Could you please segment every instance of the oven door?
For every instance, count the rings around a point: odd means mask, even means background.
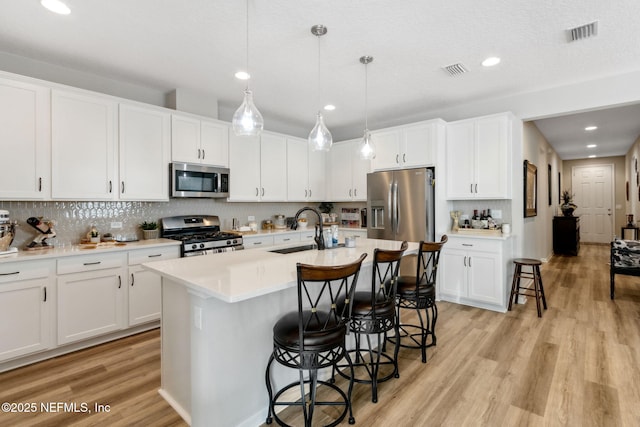
[[[229,169],[223,168],[218,168],[209,166],[184,163],[171,163],[170,168],[171,197],[178,198],[223,198],[229,196]]]

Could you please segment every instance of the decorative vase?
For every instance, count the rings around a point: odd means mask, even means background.
[[[143,230],[143,235],[145,240],[156,239],[159,237],[159,230],[157,229],[153,230]]]
[[[573,216],[573,213],[576,207],[574,206],[576,205],[567,204],[563,204],[562,206],[561,204],[561,209],[564,216],[570,217]]]

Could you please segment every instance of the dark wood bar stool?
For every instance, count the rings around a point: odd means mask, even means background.
[[[536,304],[538,317],[542,316],[540,301],[541,299],[545,311],[547,306],[540,270],[541,261],[536,259],[522,258],[518,258],[513,260],[515,267],[508,307],[509,312],[512,307],[512,302],[518,303],[518,295],[533,296],[536,300]],[[521,286],[520,279],[533,279],[533,287]],[[523,271],[523,266],[531,267],[531,271]]]
[[[278,319],[273,329],[273,351],[268,362],[265,375],[266,385],[269,397],[269,407],[266,423],[270,424],[275,420],[280,426],[286,426],[275,411],[275,406],[301,406],[305,426],[311,426],[315,409],[319,406],[342,407],[342,411],[336,410],[337,418],[327,426],[336,426],[348,415],[349,424],[355,423],[352,411],[351,398],[354,374],[353,365],[345,344],[353,297],[362,261],[366,258],[366,253],[353,263],[339,266],[316,266],[297,263],[297,280],[298,308]],[[274,361],[283,366],[299,370],[299,379],[281,388],[274,393],[270,374],[271,366]],[[344,359],[346,360],[350,379],[346,393],[335,384],[333,376],[327,381],[320,380],[318,376],[319,370],[330,367],[334,368]],[[318,399],[318,388],[330,389],[332,395],[338,394],[339,401]],[[293,401],[283,398],[288,396],[287,391],[296,388],[300,391],[299,400]]]

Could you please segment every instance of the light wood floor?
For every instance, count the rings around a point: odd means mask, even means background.
[[[429,350],[427,364],[420,363],[419,351],[401,350],[400,378],[380,384],[378,404],[371,403],[369,388],[356,384],[354,391],[354,413],[358,426],[640,426],[640,277],[617,276],[616,300],[609,300],[608,245],[582,245],[579,257],[555,257],[541,269],[549,308],[537,319],[534,301],[515,307],[513,311],[503,314],[442,302],[438,303],[440,314],[437,328],[438,346]],[[128,425],[165,426],[185,425],[156,392],[159,385],[159,340],[157,330],[141,335],[23,368],[0,375],[0,402],[36,402],[57,401],[96,402],[112,405],[109,414],[39,414],[35,416],[0,413],[0,425]],[[287,408],[284,418],[294,425],[300,425],[299,416]],[[322,413],[316,413],[318,426],[327,421]]]

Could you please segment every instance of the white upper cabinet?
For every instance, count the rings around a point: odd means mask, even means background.
[[[44,200],[50,198],[50,92],[48,88],[27,83],[0,78],[0,148],[4,161],[0,171],[0,199],[26,200]]]
[[[360,139],[334,143],[329,153],[329,159],[326,167],[329,186],[327,199],[338,202],[341,201],[366,201],[367,197],[366,185],[367,175],[370,171],[371,163],[369,160],[361,160],[357,151],[360,143]]]
[[[116,177],[116,151],[117,103],[110,98],[57,90],[52,90],[52,198],[64,200],[115,200],[118,193],[118,183]]]
[[[436,152],[440,141],[444,141],[445,136],[445,122],[437,119],[409,125],[380,130],[372,132],[372,140],[376,149],[376,157],[371,161],[372,170],[382,170],[434,166],[436,162]]]
[[[269,132],[262,132],[259,137],[237,136],[231,131],[229,145],[230,187],[230,201],[286,201],[287,193],[287,173],[285,160],[287,153],[286,136]]]
[[[228,167],[229,125],[223,122],[182,115],[173,114],[171,120],[171,157],[172,161]]]
[[[325,187],[326,169],[326,152],[322,151],[313,151],[309,147],[308,141],[304,139],[287,137],[287,201],[321,201],[325,199],[326,191]]]
[[[511,199],[512,187],[512,178],[510,170],[514,122],[510,113],[495,115],[449,123],[447,127],[446,159],[447,171],[447,199],[471,199],[475,198],[494,199]]]
[[[119,129],[119,199],[124,200],[167,201],[169,195],[167,166],[170,161],[170,135],[171,115],[166,112],[125,104],[120,104]]]

